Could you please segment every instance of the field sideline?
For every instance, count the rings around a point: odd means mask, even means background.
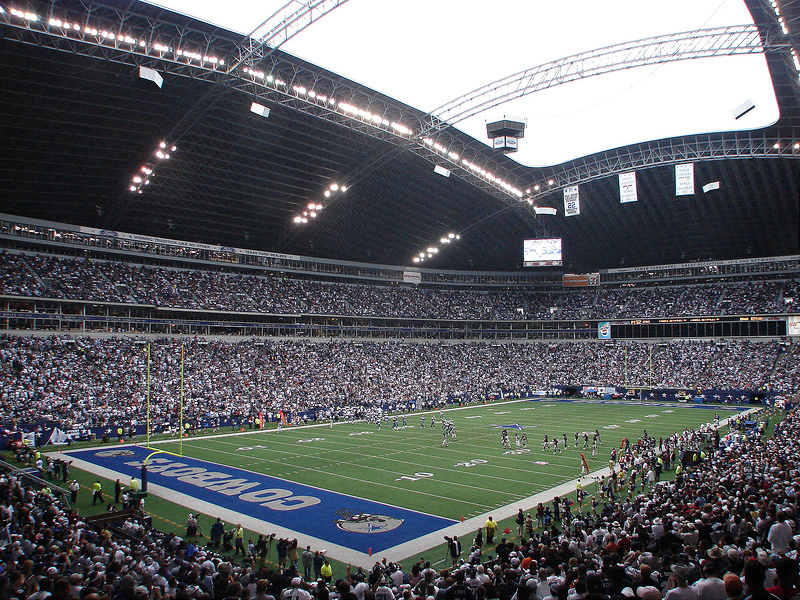
[[[440,411],[408,413],[405,428],[400,414],[397,429],[393,429],[393,415],[380,427],[363,421],[227,433],[184,438],[183,457],[154,458],[150,468],[153,494],[178,493],[175,501],[213,516],[223,509],[229,522],[239,516],[253,522],[246,526],[257,533],[275,532],[329,547],[331,556],[360,564],[372,548],[397,560],[438,544],[444,532],[466,534],[481,525],[489,513],[498,519],[559,495],[574,492],[583,452],[595,477],[606,469],[609,451],[625,437],[636,440],[645,429],[656,438],[712,421],[716,411],[723,420],[751,407],[709,405],[549,400],[503,401],[444,410],[444,416],[454,421],[458,438],[443,448]],[[121,445],[70,453],[82,463],[92,453],[110,455],[88,460],[81,467],[107,477],[131,477],[145,450]],[[551,446],[542,450],[543,436],[562,438],[567,433],[567,449],[554,454]],[[179,454],[179,440],[152,442],[150,448]],[[237,487],[207,480],[213,473],[244,482]],[[602,439],[596,460],[591,458],[591,441],[596,428]],[[514,435],[527,434],[527,448],[516,449]],[[512,448],[503,448],[500,439],[502,428],[508,431]],[[583,431],[589,434],[589,448],[584,449]],[[592,492],[592,477],[584,479],[584,485]],[[197,487],[180,491],[178,487],[190,484]],[[574,444],[574,433],[579,432],[578,449]],[[237,506],[243,500],[256,504]],[[230,476],[219,473],[232,468]]]

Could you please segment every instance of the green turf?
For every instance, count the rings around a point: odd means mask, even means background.
[[[182,450],[185,455],[445,517],[456,519],[482,514],[574,479],[580,471],[579,452],[584,452],[592,471],[606,466],[610,450],[626,437],[636,440],[645,429],[656,438],[712,420],[716,410],[723,419],[736,413],[723,407],[704,409],[691,405],[668,405],[602,404],[548,401],[507,401],[444,411],[447,418],[454,418],[458,439],[441,448],[442,434],[438,411],[435,431],[430,428],[430,414],[425,414],[425,428],[420,428],[419,412],[408,414],[408,428],[392,430],[392,419],[381,428],[363,422],[274,430],[217,437],[199,435],[185,439]],[[528,437],[528,452],[508,453],[500,444],[500,425],[521,424]],[[599,428],[602,440],[597,459],[591,459],[591,448],[584,450],[582,435],[577,450],[574,446],[574,432],[591,432]],[[568,449],[558,454],[541,448],[544,435],[561,437],[567,433]],[[179,452],[177,440],[153,446],[171,452]],[[513,447],[515,429],[508,429]]]

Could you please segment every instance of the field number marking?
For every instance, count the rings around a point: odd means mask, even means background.
[[[311,438],[307,439],[298,439],[297,442],[300,443],[306,443],[318,441],[325,441],[325,438]]]
[[[465,462],[460,462],[453,466],[457,467],[461,467],[459,466],[467,467],[471,467],[476,466],[480,464],[486,464],[487,462],[486,460],[480,459],[472,459],[472,460]]]
[[[605,429],[616,429],[621,427],[617,424],[611,424],[613,425],[609,425],[602,427]]]
[[[431,478],[435,476],[431,473],[423,472],[418,472],[413,474],[413,476],[402,476],[394,480],[397,481],[406,480],[411,481],[417,481],[424,478]]]

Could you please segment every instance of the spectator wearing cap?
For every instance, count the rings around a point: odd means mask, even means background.
[[[142,585],[134,587],[133,594],[133,600],[147,600],[150,595],[149,591],[147,587]]]
[[[648,585],[639,587],[636,591],[636,595],[642,600],[662,600],[662,596],[660,591],[657,586]]]
[[[731,564],[726,555],[720,547],[715,545],[710,548],[707,552],[707,555],[710,561],[712,561],[716,569],[717,574],[721,575],[725,573],[729,570]]]
[[[639,588],[651,586],[657,589],[660,588],[659,582],[652,576],[653,570],[649,564],[641,564],[639,578],[632,582],[632,589],[638,594]]]
[[[699,600],[699,596],[697,590],[689,586],[688,583],[691,576],[691,568],[682,564],[674,564],[671,569],[673,574],[671,578],[671,584],[675,586],[668,591],[664,597],[665,600]]]
[[[718,577],[718,573],[713,562],[707,560],[703,562],[701,571],[702,577],[692,585],[697,592],[700,600],[726,600],[727,596],[724,582]]]
[[[291,581],[291,587],[284,589],[281,595],[281,600],[312,600],[312,596],[307,590],[302,587],[303,582],[300,577],[294,577]]]
[[[744,596],[743,590],[744,586],[739,576],[734,573],[729,572],[724,575],[723,579],[728,599],[729,600],[741,600]]]

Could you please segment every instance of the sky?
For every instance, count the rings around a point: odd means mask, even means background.
[[[598,48],[659,35],[719,26],[753,24],[743,0],[574,0],[556,3],[539,0],[349,0],[284,44],[281,49],[423,111],[428,112],[496,80],[555,59]],[[780,116],[763,54],[696,60],[632,69],[565,84],[515,100],[454,124],[458,128],[487,144],[486,123],[508,116],[526,121],[526,134],[513,158],[525,166],[550,166],[603,150],[661,138],[700,133],[761,128],[774,123]],[[287,0],[227,0],[222,10],[219,2],[204,0],[160,0],[155,3],[247,35],[283,5]],[[750,99],[756,108],[737,121],[731,112]]]

